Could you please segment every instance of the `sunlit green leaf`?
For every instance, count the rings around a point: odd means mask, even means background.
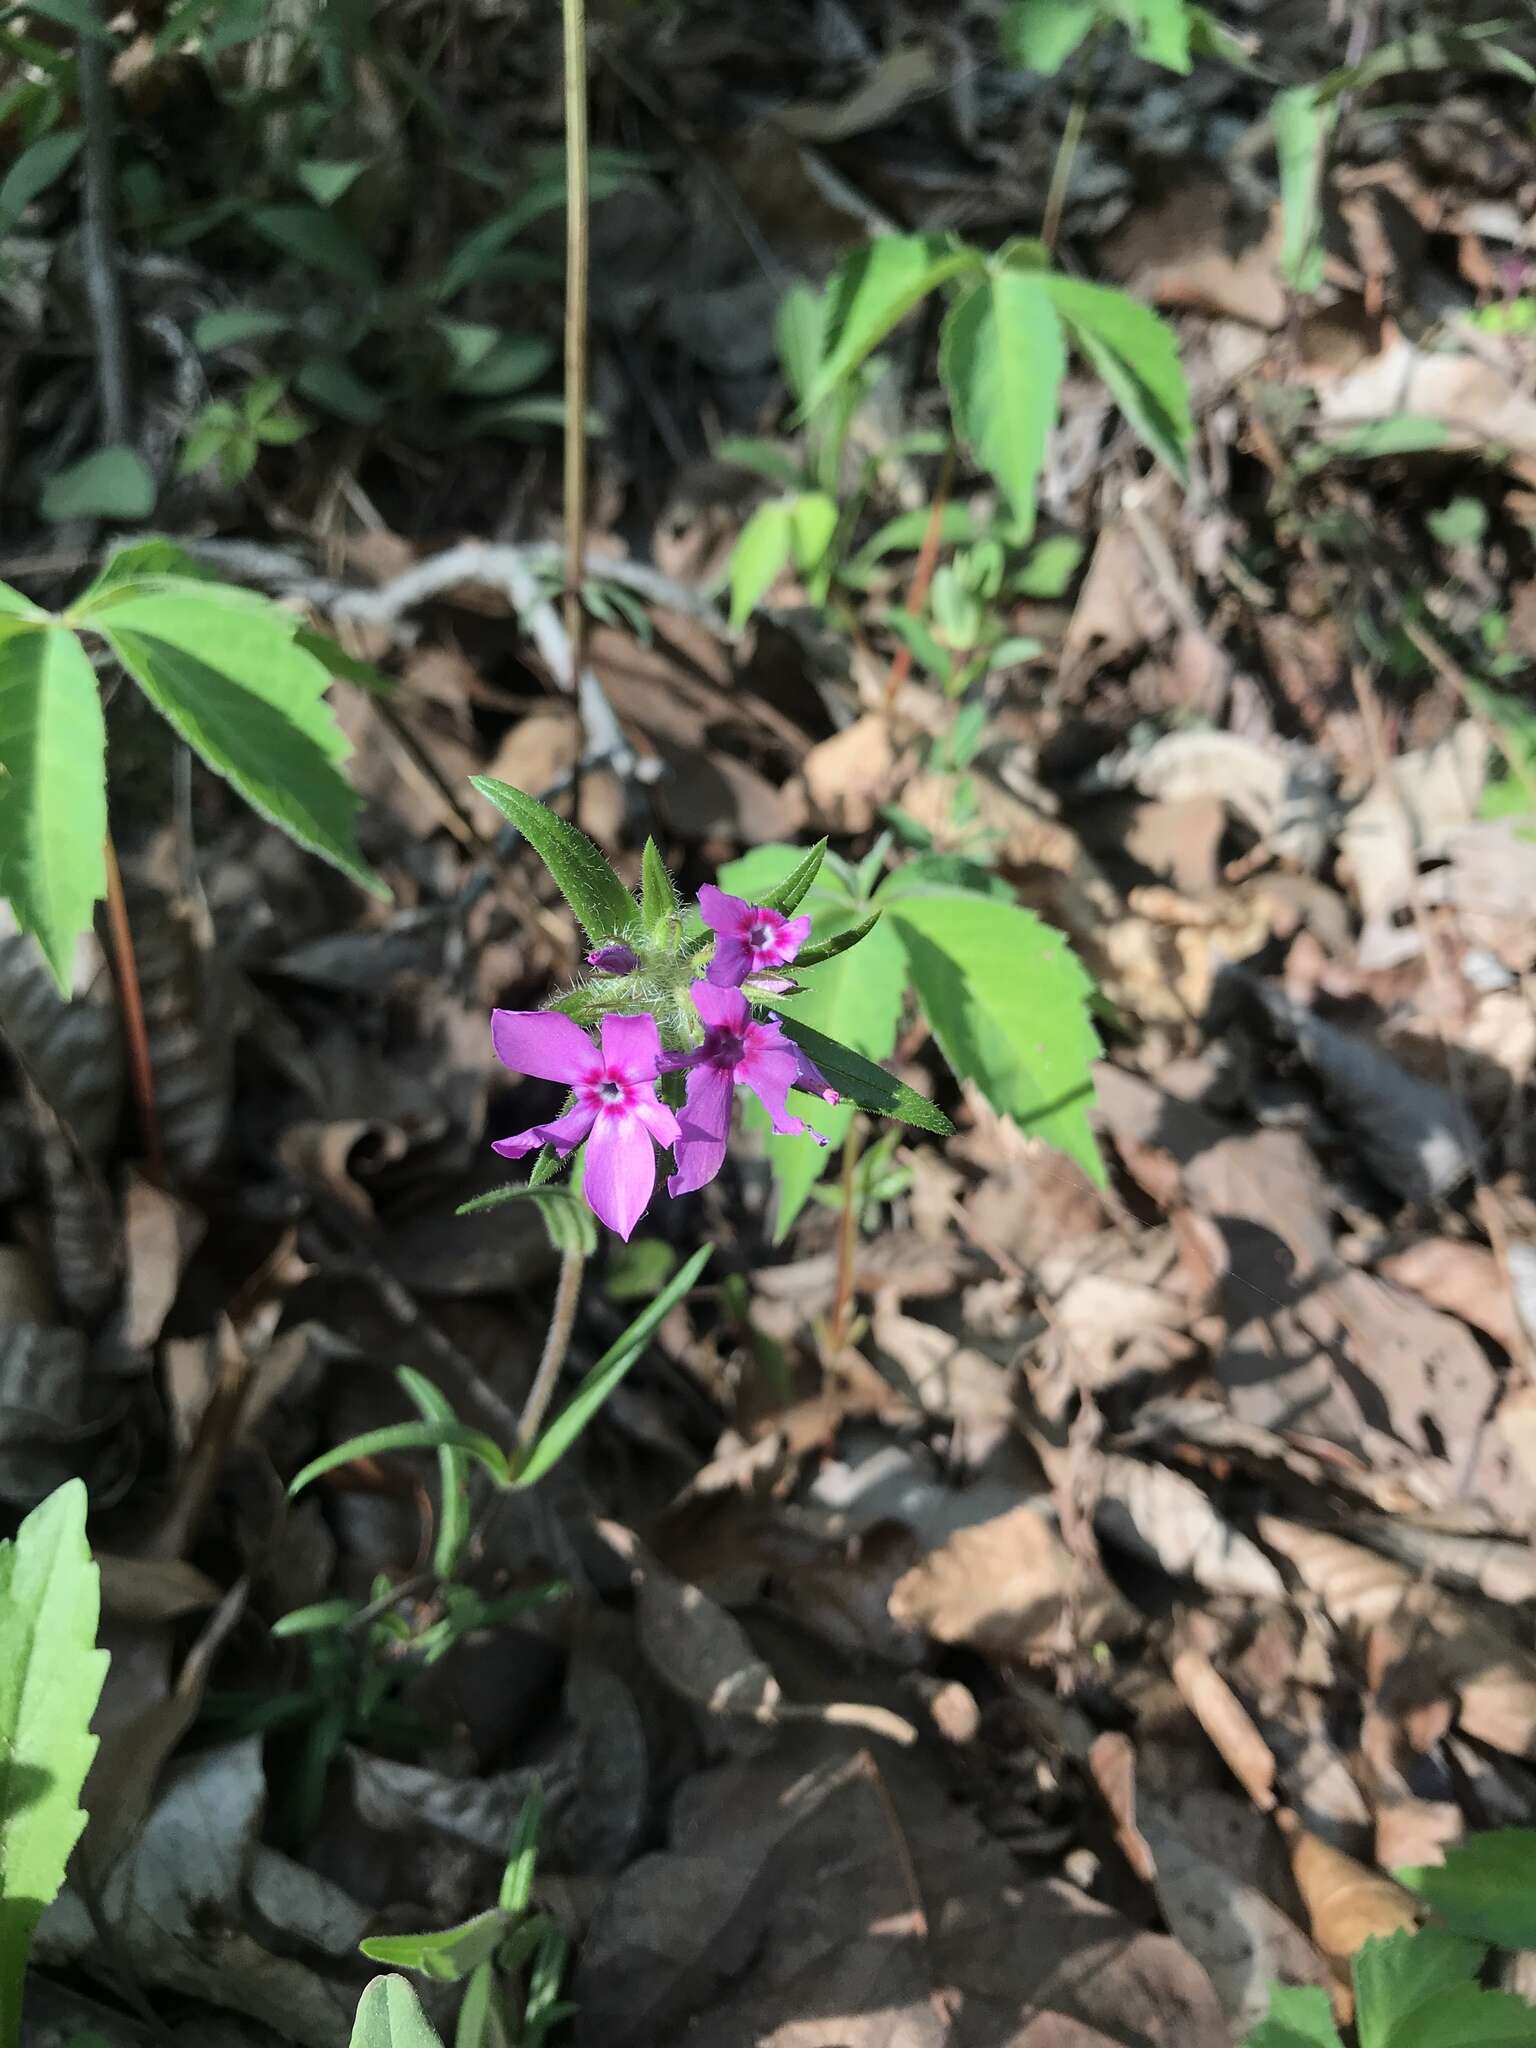
[[[596,943],[626,935],[637,919],[636,904],[603,855],[584,833],[520,790],[489,777],[472,777],[472,786],[516,826],[542,860],[589,937]]]
[[[1397,1870],[1398,1880],[1421,1895],[1456,1933],[1512,1950],[1536,1949],[1536,1828],[1510,1828],[1474,1835],[1447,1849],[1444,1864]]]
[[[1002,30],[1004,48],[1009,59],[1021,68],[1053,76],[1079,47],[1102,16],[1098,0],[1012,0],[1003,17]]]
[[[358,2004],[350,2039],[350,2048],[443,2048],[438,2035],[426,2017],[418,1997],[408,1980],[397,1975],[377,1977],[364,1989]]]
[[[731,595],[731,626],[736,630],[743,628],[789,561],[793,544],[793,499],[772,499],[757,508],[739,535],[732,554],[730,573]]]
[[[882,236],[847,257],[828,285],[824,353],[803,404],[805,410],[814,409],[924,297],[948,280],[981,265],[978,254],[939,236]]]
[[[1180,477],[1184,476],[1194,432],[1187,387],[1174,333],[1158,315],[1123,292],[1050,273],[1042,281],[1058,311],[1140,438]]]
[[[1290,1986],[1276,1984],[1271,1987],[1269,2013],[1246,2038],[1243,2048],[1342,2048],[1341,2038],[1334,2021],[1328,1993],[1316,1985]]]
[[[454,1927],[426,1933],[368,1937],[359,1944],[364,1956],[396,1968],[412,1970],[436,1982],[458,1982],[495,1955],[513,1924],[513,1916],[499,1907],[491,1908]]]
[[[1403,2048],[1417,2036],[1412,2015],[1427,1999],[1453,1985],[1472,1983],[1485,1956],[1485,1944],[1435,1927],[1415,1930],[1401,1929],[1389,1936],[1369,1938],[1352,1960],[1359,2048]],[[1536,1924],[1536,1915],[1527,1914],[1528,1924]]]
[[[982,463],[1003,487],[1022,538],[1033,532],[1037,486],[1066,365],[1066,351],[1056,311],[1037,274],[1001,268],[981,279],[960,297],[945,319],[939,365],[960,432]]]
[[[1337,110],[1321,101],[1314,87],[1297,86],[1281,91],[1274,100],[1271,115],[1275,135],[1283,219],[1281,270],[1286,280],[1296,291],[1314,292],[1322,282],[1323,256],[1321,203],[1325,160]]]

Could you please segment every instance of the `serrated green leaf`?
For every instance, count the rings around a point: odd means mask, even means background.
[[[1269,2013],[1246,2038],[1243,2048],[1343,2048],[1333,2017],[1328,1993],[1319,1986],[1285,1986],[1277,1984],[1271,1987]]]
[[[514,1483],[520,1487],[537,1484],[567,1452],[649,1345],[651,1336],[670,1311],[692,1289],[712,1254],[712,1246],[701,1247],[593,1366],[565,1408],[550,1421],[518,1464]]]
[[[636,903],[600,851],[586,835],[520,790],[489,777],[471,777],[472,786],[491,803],[518,829],[542,860],[588,936],[597,942],[626,935],[636,922]]]
[[[470,1519],[467,1454],[460,1446],[446,1441],[437,1447],[440,1485],[439,1514],[434,1538],[433,1563],[440,1580],[452,1580],[470,1535]],[[435,1382],[413,1369],[400,1366],[395,1376],[425,1422],[451,1425],[459,1419],[447,1397]]]
[[[387,894],[356,848],[353,826],[359,800],[339,769],[351,750],[325,698],[330,679],[323,666],[296,643],[297,620],[258,596],[180,578],[162,577],[112,587],[75,607],[75,619],[106,638],[118,660],[187,743],[255,809],[303,845],[376,894]]]
[[[8,233],[28,206],[70,167],[82,146],[84,135],[80,128],[60,128],[43,135],[21,152],[0,183],[0,234]]]
[[[373,694],[392,695],[399,688],[395,680],[373,665],[349,654],[327,635],[302,626],[294,635],[295,644],[319,662],[330,677],[342,677]]]
[[[1395,1873],[1399,1881],[1421,1895],[1456,1933],[1513,1950],[1536,1949],[1536,1828],[1498,1830],[1476,1835],[1447,1850],[1443,1865],[1404,1868]]]
[[[1066,351],[1059,318],[1039,274],[1001,268],[980,280],[957,300],[945,319],[940,349],[940,370],[961,436],[1006,492],[1021,539],[1032,534],[1036,508],[1036,489],[1066,367]]]
[[[512,1914],[498,1907],[485,1910],[457,1926],[427,1933],[369,1937],[359,1943],[360,1951],[371,1960],[414,1971],[438,1982],[458,1982],[495,1955],[513,1922]]]
[[[77,1478],[60,1487],[24,1519],[13,1542],[0,1543],[0,1832],[0,2041],[19,2041],[22,1989],[29,1946],[38,1920],[62,1887],[69,1856],[86,1822],[79,1797],[98,1744],[90,1729],[109,1659],[95,1647],[99,1607],[99,1575],[86,1539],[87,1490]]]
[[[408,1980],[395,1974],[374,1978],[363,1990],[356,2011],[348,2048],[443,2048],[439,2037],[425,2015],[418,1996]]]
[[[1486,1953],[1485,1944],[1438,1928],[1401,1929],[1387,1937],[1371,1937],[1352,1961],[1359,2048],[1394,2048],[1394,2044],[1406,2044],[1412,2034],[1411,2015],[1426,1999],[1450,1986],[1473,1983]]]
[[[1277,93],[1271,111],[1277,155],[1282,212],[1281,270],[1285,280],[1298,292],[1314,292],[1322,282],[1323,256],[1321,199],[1326,155],[1336,117],[1336,108],[1321,101],[1314,86],[1297,86]]]
[[[7,619],[0,637],[0,891],[8,898],[20,927],[35,937],[63,994],[69,993],[76,941],[91,924],[94,905],[105,893],[104,843],[107,829],[105,731],[95,674],[75,634],[60,625],[33,626]]]
[[[294,384],[303,396],[335,416],[354,424],[375,425],[385,414],[385,402],[382,396],[365,382],[339,357],[314,355],[305,359],[295,374]]]
[[[1056,75],[1102,17],[1098,0],[1013,0],[1002,20],[1003,47],[1011,63],[1048,76]]]
[[[307,159],[299,162],[295,168],[295,174],[300,185],[319,206],[329,209],[339,201],[368,167],[366,160]]]
[[[1529,2048],[1536,2039],[1536,2010],[1512,1994],[1482,1989],[1473,1983],[1446,1987],[1421,2001],[1401,2019],[1386,2041],[1386,2048]]]
[[[662,933],[670,921],[679,914],[680,904],[675,887],[653,838],[647,837],[642,856],[641,918],[647,933],[654,937]]]
[[[118,547],[106,560],[90,585],[75,599],[66,617],[70,622],[87,615],[97,599],[107,591],[127,583],[162,577],[171,577],[204,583],[210,598],[230,590],[241,605],[251,601],[249,592],[208,580],[200,564],[171,541],[156,538]]]
[[[812,411],[870,354],[886,334],[932,291],[949,280],[981,265],[979,255],[941,236],[883,236],[856,251],[842,263],[826,290],[826,328],[822,357],[802,407]]]
[[[44,518],[55,523],[78,518],[139,519],[148,517],[155,505],[156,489],[153,473],[135,449],[123,445],[99,449],[51,476],[39,496],[39,510]]]
[[[1141,440],[1182,479],[1194,431],[1187,387],[1173,330],[1149,308],[1117,290],[1051,274],[1041,279],[1057,309]]]
[[[398,1452],[456,1447],[480,1463],[500,1486],[510,1485],[512,1476],[506,1457],[492,1438],[456,1421],[421,1421],[380,1427],[360,1434],[330,1449],[302,1467],[287,1486],[290,1499],[327,1472],[361,1460]]]
[[[772,499],[757,508],[741,531],[732,553],[730,569],[731,606],[730,617],[733,630],[741,630],[789,561],[793,544],[792,499]]]
[[[255,207],[248,216],[252,226],[272,245],[316,269],[366,292],[380,288],[379,271],[369,251],[336,217],[314,206],[295,205]]]
[[[993,1107],[1067,1154],[1099,1185],[1106,1178],[1088,1117],[1092,1102],[1091,1066],[1101,1050],[1088,1008],[1093,986],[1062,935],[1019,907],[960,892],[897,897],[888,903],[888,919],[900,939],[917,993],[944,1057],[957,1077],[976,1081]]]

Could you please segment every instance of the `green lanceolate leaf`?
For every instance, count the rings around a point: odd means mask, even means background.
[[[63,1885],[67,1860],[86,1822],[79,1797],[98,1744],[90,1729],[109,1660],[95,1645],[99,1607],[99,1575],[85,1536],[87,1493],[79,1479],[67,1482],[24,1519],[14,1541],[0,1544],[0,1831],[0,2041],[11,2044],[19,2040],[22,1988],[28,1950],[37,1921]]]
[[[1282,211],[1281,271],[1285,279],[1297,292],[1314,292],[1322,282],[1323,258],[1321,199],[1326,152],[1336,117],[1336,107],[1322,102],[1313,86],[1298,86],[1279,92],[1272,105],[1272,118],[1277,154]]]
[[[1119,291],[1048,273],[1040,279],[1077,343],[1098,372],[1140,439],[1180,477],[1185,476],[1193,431],[1187,387],[1173,331],[1150,309]]]
[[[888,920],[898,935],[920,1000],[948,1065],[958,1077],[976,1081],[993,1107],[1067,1154],[1102,1185],[1104,1171],[1088,1118],[1092,1102],[1091,1067],[1100,1050],[1089,1007],[1094,988],[1062,935],[1021,908],[971,893],[898,896],[887,904]]]
[[[364,1990],[358,2004],[350,2039],[350,2048],[443,2048],[440,2039],[424,2013],[418,1995],[408,1980],[395,1974],[374,1978]]]
[[[846,1102],[865,1110],[941,1136],[953,1135],[954,1125],[933,1103],[844,1044],[829,1038],[797,1017],[781,1016],[783,1032],[803,1051]],[[816,1117],[821,1122],[830,1112],[817,1110]]]
[[[979,255],[941,236],[884,236],[847,257],[827,287],[825,333],[822,358],[804,402],[804,410],[813,410],[870,354],[884,336],[929,293],[948,280],[981,265]]]
[[[1100,0],[1012,0],[1002,20],[1003,47],[1012,64],[1049,76],[1055,75],[1083,42],[1101,18]]]
[[[28,206],[70,166],[82,145],[85,131],[78,128],[59,128],[39,137],[17,156],[0,184],[0,233],[8,232]]]
[[[642,1356],[654,1332],[672,1308],[690,1292],[712,1254],[712,1246],[699,1249],[590,1370],[565,1408],[553,1418],[517,1465],[514,1484],[527,1487],[538,1482],[564,1456],[638,1359]]]
[[[1405,1868],[1395,1872],[1400,1882],[1419,1893],[1456,1933],[1513,1950],[1536,1949],[1536,1828],[1499,1830],[1474,1836],[1447,1851],[1443,1865]]]
[[[325,698],[330,676],[296,641],[297,621],[263,598],[225,586],[162,575],[113,585],[77,602],[71,615],[76,623],[105,637],[117,659],[180,736],[260,814],[373,893],[388,894],[355,847],[354,822],[359,800],[339,768],[351,750]]]
[[[1038,273],[999,268],[968,289],[952,307],[944,323],[940,357],[941,373],[960,433],[1006,493],[1022,540],[1032,535],[1036,508],[1036,487],[1056,413],[1059,388],[1066,369],[1066,350],[1057,313]]]
[[[1187,74],[1191,67],[1192,12],[1188,0],[1120,0],[1120,9],[1131,27],[1133,46],[1138,56],[1181,74]]]
[[[457,1444],[446,1441],[437,1447],[440,1484],[439,1516],[434,1541],[434,1567],[440,1579],[452,1579],[470,1534],[467,1453]],[[395,1376],[425,1422],[454,1425],[458,1419],[450,1402],[437,1384],[411,1368],[399,1367]],[[392,1958],[375,1957],[386,1962]]]
[[[364,291],[377,289],[380,281],[377,266],[367,249],[336,217],[314,206],[299,205],[259,207],[249,214],[250,224],[270,243],[307,264]]]
[[[821,356],[826,317],[825,304],[820,294],[801,281],[791,286],[780,302],[775,324],[776,342],[787,385],[797,402],[804,402],[811,388]]]
[[[594,942],[624,936],[636,922],[636,904],[600,851],[585,834],[518,789],[488,777],[471,777],[472,786],[516,826],[542,860],[586,932]]]
[[[435,1932],[366,1938],[358,1945],[367,1958],[401,1969],[411,1969],[437,1982],[458,1982],[496,1954],[513,1922],[512,1914],[498,1907],[489,1909],[458,1925]]]
[[[1486,1952],[1484,1943],[1434,1928],[1415,1930],[1401,1929],[1390,1936],[1369,1938],[1354,1958],[1352,1966],[1359,2048],[1401,2048],[1413,2038],[1412,2015],[1427,1999],[1451,1986],[1473,1983]]]
[[[1328,1992],[1316,1986],[1285,1986],[1276,1984],[1271,1988],[1269,2013],[1246,2038],[1243,2048],[1342,2048],[1341,2038],[1334,2022]]]
[[[799,954],[793,964],[794,970],[810,969],[837,958],[859,944],[877,925],[882,914],[878,908],[858,924],[832,938],[810,945]]]
[[[838,505],[829,494],[818,491],[807,491],[799,494],[792,502],[790,516],[792,546],[795,562],[802,573],[809,574],[820,565],[835,535],[839,520]]]
[[[287,1488],[291,1498],[320,1477],[347,1464],[395,1452],[455,1447],[477,1460],[500,1486],[511,1484],[511,1473],[507,1460],[493,1439],[455,1421],[424,1421],[386,1426],[363,1433],[331,1448],[302,1468]]]
[[[537,1208],[554,1248],[558,1251],[573,1250],[589,1255],[596,1250],[596,1227],[592,1214],[575,1190],[568,1187],[543,1185],[561,1165],[552,1147],[545,1146],[540,1152],[530,1181],[493,1189],[458,1206],[454,1214],[462,1216],[487,1211],[515,1201],[531,1200]],[[551,1171],[540,1173],[539,1168],[547,1158],[554,1163]]]
[[[747,521],[733,549],[730,568],[731,608],[730,619],[733,630],[741,631],[789,561],[794,543],[793,515],[794,499],[773,499],[759,506]]]
[[[97,450],[50,477],[39,498],[41,516],[54,523],[80,518],[146,519],[155,506],[156,491],[155,478],[141,455],[129,446],[113,446]]]
[[[669,922],[679,914],[680,906],[676,890],[653,838],[648,837],[643,850],[642,865],[641,919],[648,935],[655,937],[664,932]]]
[[[818,879],[826,856],[827,841],[824,837],[810,849],[783,880],[767,889],[760,900],[763,905],[789,917],[797,910]]]
[[[89,660],[73,632],[54,624],[37,625],[0,613],[0,891],[9,899],[20,927],[35,936],[62,992],[68,993],[76,943],[105,889],[104,846],[107,826],[105,732],[96,679]]]

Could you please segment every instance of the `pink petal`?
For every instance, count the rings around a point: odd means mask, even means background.
[[[752,906],[742,899],[727,894],[714,885],[705,884],[698,891],[698,902],[704,924],[717,932],[726,933],[739,931],[752,921]]]
[[[697,1190],[713,1179],[720,1170],[728,1144],[733,1084],[729,1070],[708,1061],[690,1071],[674,1154],[677,1169],[668,1181],[668,1194],[674,1197]]]
[[[649,1083],[656,1078],[661,1050],[655,1019],[650,1013],[629,1016],[607,1015],[602,1018],[601,1027],[604,1065],[608,1071],[634,1083]]]
[[[792,960],[811,935],[812,918],[807,914],[785,921],[776,935],[776,951],[781,961]]]
[[[631,1105],[631,1110],[654,1140],[663,1147],[670,1147],[676,1144],[680,1136],[679,1122],[672,1109],[658,1100],[653,1087],[640,1088]]]
[[[593,1107],[582,1105],[547,1123],[534,1126],[519,1134],[494,1142],[491,1149],[505,1157],[517,1159],[547,1143],[553,1144],[561,1157],[566,1156],[585,1137],[593,1122],[596,1112]]]
[[[754,956],[744,941],[730,934],[724,934],[717,940],[715,952],[707,971],[707,980],[711,985],[722,988],[737,988],[753,966]]]
[[[750,1049],[736,1067],[736,1079],[752,1091],[768,1112],[775,1134],[820,1136],[787,1111],[787,1093],[795,1078],[796,1064],[794,1053],[786,1049]]]
[[[627,1241],[651,1197],[655,1181],[655,1154],[651,1140],[639,1118],[621,1111],[608,1110],[599,1115],[586,1148],[583,1192],[590,1207],[602,1222]]]
[[[737,988],[719,986],[707,981],[694,980],[689,989],[700,1018],[706,1026],[739,1035],[747,1029],[751,1021],[750,1004]]]
[[[572,1020],[558,1012],[523,1012],[500,1009],[492,1011],[493,1044],[498,1058],[512,1071],[537,1078],[574,1083],[599,1078],[602,1064],[596,1046]]]

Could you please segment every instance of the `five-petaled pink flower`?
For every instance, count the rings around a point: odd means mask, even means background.
[[[811,933],[811,918],[807,915],[790,919],[768,906],[754,906],[707,883],[697,893],[703,922],[717,934],[715,951],[707,971],[707,981],[718,988],[737,988],[751,974],[781,966],[793,960]]]
[[[576,1100],[559,1118],[494,1143],[494,1151],[517,1159],[549,1142],[563,1158],[586,1138],[584,1197],[599,1219],[627,1240],[651,1197],[656,1177],[652,1141],[666,1148],[681,1138],[677,1117],[657,1099],[654,1085],[662,1055],[653,1016],[603,1016],[601,1051],[571,1019],[553,1012],[520,1012],[497,1009],[492,1016],[493,1044],[502,1063],[518,1073],[569,1084]]]
[[[787,1090],[801,1080],[802,1058],[776,1021],[754,1021],[747,998],[737,989],[714,986],[708,981],[694,981],[690,992],[706,1030],[702,1047],[689,1054],[662,1054],[662,1069],[687,1068],[686,1095],[674,1151],[677,1171],[668,1180],[668,1194],[674,1197],[700,1188],[717,1175],[727,1149],[733,1091],[738,1084],[748,1087],[767,1111],[776,1134],[809,1136],[823,1144],[827,1141],[787,1111]]]

